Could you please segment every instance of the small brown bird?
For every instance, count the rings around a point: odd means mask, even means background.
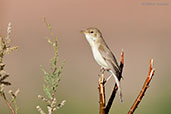
[[[118,87],[119,95],[120,95],[120,99],[122,102],[122,94],[119,82],[118,77],[120,70],[120,68],[114,55],[109,48],[104,40],[102,36],[102,34],[99,29],[95,28],[89,28],[85,30],[80,31],[85,34],[85,36],[91,47],[93,55],[96,61],[101,67],[110,72],[113,76]]]

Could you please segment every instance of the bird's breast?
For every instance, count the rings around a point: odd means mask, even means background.
[[[100,53],[97,47],[92,47],[92,49],[93,55],[96,61],[101,67],[105,68],[109,67],[108,66],[106,62]]]

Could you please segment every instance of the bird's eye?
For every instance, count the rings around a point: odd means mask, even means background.
[[[89,32],[92,33],[94,33],[94,31]]]

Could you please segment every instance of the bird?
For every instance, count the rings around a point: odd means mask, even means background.
[[[83,33],[89,44],[91,48],[93,56],[96,61],[101,67],[103,69],[110,72],[113,76],[116,84],[117,84],[120,98],[121,102],[123,101],[122,96],[122,94],[119,81],[118,78],[120,72],[120,68],[116,59],[114,55],[106,43],[102,35],[102,34],[98,28],[91,27],[84,30],[81,30],[81,33]]]

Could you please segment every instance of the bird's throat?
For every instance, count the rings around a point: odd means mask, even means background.
[[[91,36],[86,34],[87,35],[85,35],[87,40],[89,43],[91,47],[95,45],[95,39],[97,39]]]

